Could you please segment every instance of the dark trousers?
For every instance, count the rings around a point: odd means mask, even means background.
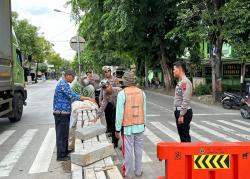
[[[178,119],[180,115],[180,111],[178,110],[177,110],[173,113],[175,114],[176,122],[177,127],[181,142],[191,142],[190,129],[190,122],[191,124],[193,114],[192,109],[188,109],[190,110],[187,110],[187,112],[184,116],[184,123],[182,124],[178,124]]]
[[[70,115],[68,115],[54,114],[55,123],[56,135],[57,154],[57,158],[59,158],[66,157],[68,153],[68,145],[69,129],[70,119]]]
[[[112,138],[112,142],[114,145],[114,147],[117,147],[118,145],[119,138],[118,140],[115,136],[115,126],[116,112],[116,108],[112,103],[108,103],[108,104],[105,111],[105,115],[107,126],[107,132],[111,133]]]

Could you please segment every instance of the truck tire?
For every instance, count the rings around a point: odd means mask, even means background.
[[[16,122],[20,120],[22,116],[23,110],[23,97],[21,93],[15,93],[14,95],[12,104],[13,110],[11,117],[9,117],[10,122]]]

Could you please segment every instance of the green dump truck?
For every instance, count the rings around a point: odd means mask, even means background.
[[[10,122],[15,122],[20,120],[22,116],[23,110],[23,105],[25,105],[25,101],[27,97],[27,92],[25,88],[24,71],[22,65],[23,60],[21,51],[19,49],[18,43],[14,33],[11,26],[11,0],[0,0],[0,25],[1,23],[0,30],[0,118],[9,118]]]

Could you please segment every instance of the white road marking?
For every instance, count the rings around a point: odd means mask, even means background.
[[[193,116],[219,116],[232,115],[237,115],[237,116],[240,114],[236,113],[211,113],[209,114],[193,114]]]
[[[179,137],[176,133],[165,126],[159,122],[151,122],[151,124],[165,134],[175,141],[179,142]]]
[[[18,141],[9,152],[5,157],[0,163],[0,177],[7,176],[9,176],[10,173],[14,167],[20,157],[31,141],[34,136],[38,130],[36,129],[30,129],[25,132],[25,133]]]
[[[197,133],[192,130],[190,130],[190,134],[192,138],[195,138],[202,142],[212,142],[212,140],[210,140],[210,139],[203,136]],[[174,122],[169,122],[171,125],[176,126],[176,123]]]
[[[162,142],[162,140],[158,137],[150,130],[146,127],[145,132],[144,130],[144,134],[156,147],[157,143]]]
[[[219,137],[225,140],[232,142],[239,142],[239,140],[233,138],[227,135],[221,133],[209,128],[202,125],[200,125],[194,122],[191,123],[191,124],[196,127],[205,131],[217,137]]]
[[[250,125],[250,122],[248,122],[240,120],[233,120],[235,121],[242,124],[246,125]]]
[[[56,140],[55,130],[54,128],[50,128],[48,131],[46,136],[40,148],[32,165],[29,171],[29,173],[37,173],[48,172],[49,167],[55,146]]]
[[[152,162],[152,161],[149,156],[148,156],[144,150],[142,152],[142,163],[145,163]]]
[[[160,115],[154,114],[147,114],[147,117],[160,117]]]
[[[1,145],[16,131],[14,130],[6,130],[8,131],[4,131],[4,132],[0,134],[0,145]]]
[[[165,110],[172,113],[175,111],[168,109],[167,108],[152,102],[148,101],[146,102],[149,104],[155,106],[162,110]]]
[[[250,135],[241,134],[236,131],[232,129],[218,124],[210,122],[211,121],[202,121],[202,122],[207,124],[208,125],[212,126],[218,129],[223,130],[227,132],[231,133],[235,135],[245,139],[250,140]]]
[[[250,128],[248,127],[246,127],[233,123],[223,120],[217,120],[220,122],[227,125],[237,128],[241,130],[245,130],[244,131],[250,132]]]

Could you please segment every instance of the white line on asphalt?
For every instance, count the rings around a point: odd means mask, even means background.
[[[142,152],[142,163],[145,163],[152,162],[152,161],[149,156],[148,156],[144,150]]]
[[[211,113],[209,114],[192,114],[195,116],[218,116],[231,115],[237,115],[237,116],[240,114],[236,113]]]
[[[0,134],[0,145],[1,145],[16,131],[14,130],[6,130],[8,131],[4,131],[4,132]]]
[[[240,120],[233,120],[235,121],[242,124],[246,125],[250,125],[250,122],[248,122]]]
[[[192,130],[190,130],[190,133],[191,137],[195,138],[202,142],[212,142],[212,140],[210,140],[210,139],[203,136],[197,133]],[[172,126],[176,126],[176,123],[174,122],[169,122]]]
[[[147,114],[147,117],[160,117],[160,115],[154,114]]]
[[[235,135],[245,139],[250,140],[250,135],[247,135],[239,133],[236,131],[232,129],[218,124],[210,122],[211,121],[201,121],[206,124],[214,127],[218,129],[223,130],[227,132],[231,133]]]
[[[240,129],[245,131],[250,132],[250,128],[246,127],[233,123],[223,120],[217,120],[220,122],[233,127]]]
[[[162,142],[162,140],[158,137],[150,130],[146,127],[145,132],[144,130],[144,134],[156,147],[157,143]]]
[[[191,124],[196,127],[205,131],[217,137],[219,137],[225,140],[232,142],[238,142],[240,141],[229,136],[216,131],[212,129],[206,127],[202,125],[200,125],[194,122],[191,123]]]
[[[162,106],[149,101],[147,101],[147,103],[155,106],[161,109],[161,110],[165,110],[169,112],[173,113],[173,110],[167,109],[167,108]]]
[[[50,128],[48,131],[46,136],[40,148],[32,165],[29,171],[29,173],[37,173],[48,172],[49,167],[55,146],[56,140],[55,134],[55,130],[54,128]]]
[[[179,137],[176,133],[165,126],[159,122],[151,122],[151,124],[165,134],[175,141],[179,142]]]
[[[37,131],[37,129],[30,129],[25,132],[25,133],[22,137],[22,138],[18,140],[18,141],[4,158],[0,163],[0,177],[7,176],[9,176],[10,173],[14,167],[20,157],[29,144],[36,133]]]

